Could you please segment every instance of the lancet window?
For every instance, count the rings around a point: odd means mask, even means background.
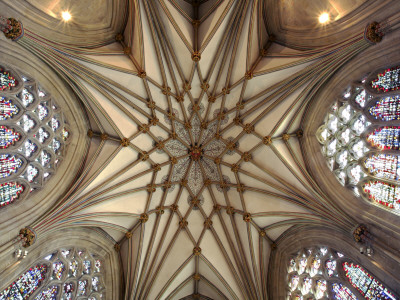
[[[400,121],[400,65],[379,71],[375,71],[349,86],[330,108],[323,125],[317,130],[317,137],[322,146],[322,151],[326,158],[329,167],[334,173],[341,184],[353,190],[356,195],[383,206],[389,209],[393,212],[400,213]]]
[[[31,192],[40,190],[44,185],[56,172],[62,159],[70,134],[67,123],[60,108],[50,94],[34,79],[8,67],[0,66],[0,207],[25,197]]]
[[[57,300],[62,299],[66,299],[70,300],[77,299],[84,299],[99,300],[105,298],[104,268],[101,260],[98,256],[83,249],[70,248],[56,251],[41,259],[36,265],[25,272],[7,288],[0,292],[0,300],[11,299]]]
[[[343,254],[327,247],[311,247],[313,248],[304,249],[293,255],[288,262],[288,275],[287,280],[288,300],[300,299],[300,300],[323,299],[348,300],[366,299],[370,300],[377,299],[383,299],[394,300],[399,298],[394,294],[369,272],[361,266],[355,263]]]

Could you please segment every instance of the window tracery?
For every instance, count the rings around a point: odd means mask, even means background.
[[[24,299],[45,300],[74,299],[80,298],[98,300],[103,299],[105,295],[104,272],[101,260],[98,256],[83,249],[70,248],[57,251],[44,257],[36,266],[31,268],[23,274],[14,282],[10,286],[0,293],[0,300],[11,299]]]
[[[7,205],[18,199],[25,198],[30,192],[41,189],[46,182],[57,170],[70,135],[68,127],[61,111],[54,100],[33,78],[21,74],[17,71],[0,66],[0,181],[0,207]]]
[[[353,262],[343,254],[326,247],[314,247],[309,249],[301,250],[290,259],[288,263],[288,293],[287,300],[300,299],[322,299],[351,300],[362,299],[387,299],[394,300],[398,298],[392,293],[380,282],[361,266]]]
[[[367,76],[344,91],[342,95],[331,107],[325,119],[324,124],[320,126],[317,132],[317,137],[322,146],[322,151],[326,158],[329,167],[334,173],[341,184],[353,190],[356,195],[388,208],[392,211],[400,213],[400,193],[399,189],[400,169],[399,155],[400,145],[400,126],[396,126],[400,116],[400,65],[380,72],[374,72]]]

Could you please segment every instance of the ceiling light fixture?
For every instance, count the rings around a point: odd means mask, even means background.
[[[71,15],[68,11],[63,11],[62,13],[62,17],[64,21],[68,21],[70,20],[72,16]]]
[[[319,17],[319,21],[322,25],[323,24],[328,22],[330,18],[329,14],[325,12],[326,13],[322,13]]]

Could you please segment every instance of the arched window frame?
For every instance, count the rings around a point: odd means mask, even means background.
[[[389,208],[386,209],[393,213],[400,214],[400,202],[394,204],[394,208],[390,205],[386,203],[379,203],[371,199],[370,195],[362,187],[368,182],[377,181],[400,187],[399,181],[378,177],[370,173],[365,163],[366,159],[372,155],[381,154],[396,155],[400,157],[400,151],[385,149],[383,151],[367,142],[367,136],[375,130],[380,128],[393,126],[396,127],[400,126],[399,120],[384,121],[376,119],[369,113],[369,109],[373,106],[380,100],[386,97],[395,96],[400,96],[400,89],[384,92],[375,90],[370,84],[378,74],[394,66],[387,67],[375,70],[366,75],[361,76],[361,80],[344,87],[340,96],[332,103],[330,108],[326,115],[324,123],[319,127],[316,133],[318,139],[321,145],[324,145],[322,149],[330,169],[334,172],[335,176],[341,184],[353,190],[356,195],[361,197],[366,200],[375,204],[379,207],[385,209],[384,204]],[[343,167],[339,165],[336,157],[342,150],[333,154],[325,154],[330,151],[326,148],[329,144],[333,135],[337,136],[336,139],[339,139],[338,134],[340,134],[342,129],[350,128],[353,122],[362,115],[364,117],[367,125],[365,130],[359,135],[359,139],[364,143],[366,149],[361,157],[354,159],[348,164]],[[348,125],[344,125],[331,135],[328,140],[324,140],[322,136],[323,131],[330,126],[330,115],[335,115],[342,124],[345,122],[340,121],[341,109],[347,105],[348,104],[352,112],[352,116],[349,121]],[[349,171],[352,166],[359,168],[357,173],[365,176],[352,182]],[[365,91],[365,101],[364,105],[360,105],[356,100],[361,91]],[[349,142],[343,149],[347,148],[350,149],[351,146]]]
[[[16,106],[18,112],[10,117],[0,120],[0,126],[17,132],[20,136],[18,140],[0,151],[4,155],[14,156],[22,162],[20,167],[15,172],[6,177],[0,178],[0,184],[5,184],[9,182],[15,183],[23,187],[23,192],[18,195],[14,201],[3,203],[3,206],[24,200],[32,191],[41,190],[46,183],[56,172],[63,159],[65,152],[65,148],[71,139],[71,135],[69,127],[64,120],[64,115],[57,103],[49,93],[45,91],[38,81],[21,71],[1,64],[1,69],[11,75],[15,80],[15,86],[4,89],[0,91],[0,97],[1,101],[9,101]],[[25,148],[28,141],[33,143],[36,150],[29,155]],[[42,142],[39,137],[39,132],[42,128],[48,137]],[[32,123],[32,129],[25,128],[24,121],[24,117]],[[47,115],[40,115],[40,108],[45,111]],[[25,97],[29,98],[29,104],[26,104]],[[59,148],[54,147],[54,143],[59,143]],[[30,175],[30,168],[35,172]]]
[[[287,290],[288,294],[286,299],[290,300],[305,299],[337,299],[333,290],[333,285],[336,284],[351,292],[353,296],[359,299],[371,299],[364,296],[356,287],[352,285],[349,279],[346,275],[344,268],[344,263],[359,265],[362,269],[362,266],[345,254],[323,245],[300,249],[297,253],[292,254],[287,262]],[[318,281],[325,281],[326,285],[326,290],[322,293],[317,293],[317,285]],[[326,263],[329,261],[333,262],[337,265],[330,276]],[[320,259],[320,264],[316,272],[313,275],[312,268],[314,259]],[[312,284],[307,294],[305,280],[311,279]],[[298,284],[295,286],[292,285],[292,278],[298,279]],[[376,282],[383,283],[367,271]],[[387,289],[391,296],[396,297],[389,289]],[[296,262],[293,268],[292,261]]]
[[[81,228],[70,228],[58,231],[46,233],[38,237],[38,239],[29,249],[28,255],[24,258],[16,263],[14,253],[10,253],[8,259],[10,262],[9,267],[5,268],[0,275],[0,293],[4,290],[28,269],[39,264],[46,264],[49,268],[45,279],[40,286],[29,299],[34,299],[42,291],[53,285],[71,281],[77,283],[79,277],[88,278],[87,273],[83,275],[79,274],[78,278],[67,277],[68,267],[66,268],[60,281],[55,279],[49,279],[52,272],[52,264],[55,260],[59,259],[65,263],[69,261],[62,255],[61,251],[74,249],[77,251],[85,250],[82,258],[89,258],[94,263],[95,259],[99,259],[101,263],[101,278],[100,282],[104,289],[103,299],[120,299],[121,294],[120,285],[120,267],[119,263],[118,252],[114,250],[115,241],[103,231],[101,229]],[[89,276],[97,274],[93,271]],[[79,271],[81,274],[82,268],[81,264]],[[88,295],[87,297],[76,299],[88,299]],[[62,294],[57,299],[61,299]],[[93,269],[95,264],[92,264]]]

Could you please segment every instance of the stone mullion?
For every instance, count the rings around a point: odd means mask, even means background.
[[[161,262],[158,264],[155,270],[153,275],[150,280],[150,285],[148,285],[146,280],[142,285],[139,281],[138,286],[142,287],[141,292],[136,294],[135,299],[148,299],[148,295],[150,291],[153,286],[151,283],[153,283],[158,275],[166,259],[167,255],[168,255],[177,239],[178,235],[180,234],[182,229],[178,227],[175,233],[167,247],[167,248],[161,258]],[[147,275],[145,279],[148,279]],[[148,275],[150,275],[149,272]]]
[[[165,4],[164,0],[160,0],[158,1],[164,12],[165,16],[167,16],[168,19],[174,28],[176,32],[186,47],[190,52],[193,52],[193,49],[189,41],[188,41],[178,25],[175,21],[169,10]],[[153,4],[153,9],[156,10],[156,7],[154,7],[155,5]],[[158,10],[156,13],[158,18]]]
[[[182,227],[185,231],[187,234],[189,238],[192,242],[195,247],[197,243],[190,231],[187,225],[186,225]],[[193,209],[193,204],[192,202],[187,211],[183,217],[181,217],[181,221],[183,222],[187,221],[189,216]]]
[[[249,247],[251,255],[252,268],[253,274],[255,281],[255,283],[254,283],[258,299],[261,299],[262,292],[260,275],[257,270],[257,264],[255,256],[253,240],[250,223],[249,225],[248,221],[246,224],[247,229],[247,233],[249,245]]]
[[[124,299],[127,300],[131,291],[131,257],[133,256],[132,249],[132,242],[130,239],[128,242],[128,249],[127,266],[127,270],[125,280]],[[121,266],[122,272],[124,272],[123,269],[122,264]],[[121,252],[119,251],[118,251],[119,253]]]
[[[247,292],[247,296],[252,295],[252,289],[249,284],[247,280],[247,276],[246,272],[243,268],[242,262],[239,257],[239,254],[237,253],[232,240],[227,229],[227,225],[225,223],[223,219],[220,211],[218,210],[217,215],[218,213],[219,218],[229,245],[238,268],[239,272],[244,284],[245,284],[245,288]],[[225,200],[228,204],[228,208],[230,208],[229,201],[224,193],[225,199]],[[233,227],[236,225],[232,221],[233,216],[231,215],[230,217]],[[241,245],[239,240],[239,252],[241,252]],[[234,232],[236,236],[236,231],[234,227]]]
[[[282,187],[278,185],[261,178],[258,176],[250,173],[250,172],[240,169],[237,171],[240,172],[263,183],[269,186],[270,187],[282,192],[287,195],[293,197],[293,199],[287,199],[285,200],[293,202],[295,200],[299,202],[304,206],[304,198],[294,193],[293,190],[287,190]],[[259,167],[261,171],[262,171],[268,175],[276,179],[275,176],[271,175],[271,173]],[[268,191],[268,193],[270,193],[276,196],[276,197],[283,198],[284,196]],[[247,190],[259,190],[259,189],[252,187],[246,187]],[[231,166],[227,163],[220,162],[223,164],[227,166]],[[277,180],[281,183],[283,182],[279,180]]]
[[[205,277],[201,275],[200,278],[203,282],[216,291],[219,295],[220,296],[224,299],[228,300],[228,299],[225,295],[216,285],[211,282]],[[207,300],[211,299],[205,296],[204,297],[200,297],[202,298],[200,299]],[[235,299],[237,299],[236,297]]]
[[[226,64],[229,56],[230,49],[233,45],[231,56],[230,63],[227,74],[229,74],[226,79],[223,90],[223,94],[220,107],[220,114],[223,114],[223,110],[225,106],[226,94],[229,94],[229,83],[230,73],[229,73],[232,69],[233,59],[234,61],[238,41],[240,36],[236,36],[236,40],[234,33],[239,33],[241,26],[240,28],[241,23],[238,24],[236,23],[229,31],[229,38],[225,47],[225,50],[223,54],[221,65],[218,72],[213,89],[212,94],[215,95],[216,90],[219,83],[221,79]],[[217,124],[217,128],[216,132],[219,132],[221,124],[221,118],[217,117],[218,122]],[[240,17],[236,16],[235,19]],[[241,22],[244,20],[241,18]]]
[[[306,195],[303,195],[304,199],[308,199],[309,204],[314,203],[312,206],[314,206],[316,210],[327,218],[332,217],[332,212],[336,212],[335,213],[336,218],[341,219],[341,223],[346,223],[347,220],[343,217],[341,213],[338,213],[337,208],[327,201],[324,201],[324,199],[318,195],[314,189],[300,178],[297,173],[288,162],[280,153],[272,143],[270,147],[279,159],[286,167],[291,173],[302,185],[308,191],[320,201],[315,201],[315,199],[310,197]],[[321,200],[325,205],[319,204]],[[330,209],[327,207],[326,206],[330,206]],[[285,141],[285,144],[289,142]]]
[[[217,233],[213,227],[209,227],[223,255],[225,259],[225,260],[229,267],[232,275],[233,275],[240,289],[243,296],[246,297],[248,296],[248,287],[243,284],[245,283],[241,280],[244,276],[241,269],[240,265],[237,265],[238,269],[239,270],[236,270],[234,265],[225,249],[225,248]],[[219,274],[219,272],[215,269],[213,265],[206,260],[205,256],[202,255],[201,257],[203,261],[205,261],[209,267],[213,270],[215,274]],[[230,248],[233,254],[235,262],[237,263],[237,261],[235,253],[235,249]],[[220,215],[220,211],[218,211],[217,214],[219,217],[221,222],[222,217]],[[223,226],[224,230],[225,232],[225,226],[224,228]],[[228,235],[227,238],[229,240]]]
[[[200,246],[207,229],[209,229],[209,227],[212,227],[212,223],[211,224],[207,225],[206,223],[208,219],[210,221],[212,222],[212,217],[214,216],[215,212],[213,209],[208,217],[207,216],[205,212],[201,206],[199,206],[199,210],[203,217],[205,221],[204,222],[204,226],[197,242],[197,245]]]
[[[154,18],[154,25],[150,20],[150,14],[154,14],[154,12],[152,13],[151,3],[146,2],[145,6],[147,15],[149,19],[149,24],[151,29],[153,41],[156,51],[159,65],[164,85],[163,87],[159,87],[161,90],[166,89],[166,95],[168,104],[168,108],[171,114],[172,112],[172,105],[168,89],[168,81],[166,76],[161,54],[160,47],[158,43],[159,42],[163,50],[165,58],[170,68],[169,63],[167,52],[165,49],[165,46],[162,39],[161,40],[161,35],[158,22]],[[172,132],[168,130],[169,133],[175,132],[175,127],[173,121],[171,121]],[[172,76],[175,86],[176,90],[178,91],[174,76]],[[151,96],[150,89],[147,93]],[[154,101],[151,98],[150,101]],[[164,112],[164,116],[166,115]]]
[[[167,39],[167,35],[165,31],[164,26],[160,20],[161,19],[159,14],[157,8],[154,7],[155,4],[151,1],[147,1],[148,4],[150,9],[151,10],[157,25],[156,27],[159,34],[160,40],[161,42],[161,36],[162,38],[163,36],[165,45],[162,43],[161,44],[164,49],[165,46],[166,45],[173,60],[180,77],[183,82],[184,82],[184,75],[182,70],[179,64],[172,47],[169,40]],[[191,51],[191,49],[188,50]],[[173,73],[170,74],[173,75]],[[167,54],[166,57],[167,59]],[[178,88],[177,91],[179,90]]]
[[[228,291],[233,298],[237,300],[239,300],[239,299],[234,292],[230,286],[213,266],[206,258],[204,255],[200,255],[200,257],[203,261],[210,269],[210,270],[214,272],[214,273],[221,281],[221,282]],[[229,299],[212,283],[205,277],[202,275],[200,275],[200,279],[203,281],[211,287],[215,289],[220,296],[227,300]]]
[[[90,81],[86,80],[79,71],[82,71],[82,69],[79,64],[79,63],[65,57],[61,57],[59,53],[52,49],[42,48],[41,51],[34,46],[30,47],[28,43],[23,45],[32,49],[30,50],[47,62],[51,61],[50,57],[54,58],[52,66],[56,69],[62,68],[65,71],[61,73],[63,73],[68,77],[72,77],[72,74],[76,76],[84,81],[88,83],[96,90],[101,94],[103,94],[104,96],[118,107],[115,103],[114,99],[110,97],[104,95],[105,93],[100,90],[96,84],[90,84]],[[98,102],[91,96],[92,103],[102,114],[117,133],[121,136],[123,136],[122,134],[116,125],[111,119]],[[68,70],[67,70],[63,67],[68,67]],[[46,57],[43,53],[47,53]],[[54,64],[59,66],[54,66]],[[78,82],[74,81],[76,84]]]
[[[301,174],[306,178],[308,182],[311,187],[315,192],[318,198],[324,202],[326,202],[323,200],[327,199],[327,195],[321,190],[320,186],[316,184],[314,180],[305,168],[301,164],[298,158],[295,154],[289,142],[285,142],[285,143],[290,153],[296,164],[300,170]],[[353,226],[354,220],[349,216],[345,210],[343,210],[338,206],[333,203],[330,203],[331,206],[335,208],[335,210],[340,214],[338,215],[344,216],[344,220],[348,222],[349,226]]]
[[[143,286],[146,286],[150,275],[152,271],[157,258],[161,249],[166,236],[166,232],[167,232],[171,223],[174,212],[171,207],[171,213],[168,220],[163,234],[156,250],[156,252],[151,263],[148,271],[145,277],[143,284]],[[175,200],[174,204],[177,208],[177,203],[179,202],[183,190],[183,186],[181,185]],[[139,281],[138,286],[140,286],[144,270],[145,269],[142,269],[142,273],[140,279],[140,283]],[[187,173],[186,171],[185,178],[187,177]]]
[[[245,274],[244,279],[246,281],[250,291],[250,295],[251,293],[255,300],[256,299],[258,298],[257,295],[256,288],[254,285],[253,279],[251,275],[251,273],[246,256],[243,246],[243,243],[240,237],[239,232],[238,226],[234,217],[234,213],[228,215],[229,216],[231,221],[233,232],[234,232],[236,241],[238,245],[240,258],[244,270],[243,270]],[[228,198],[226,192],[225,188],[224,190],[224,194],[226,198]],[[230,203],[229,205],[229,209],[227,206],[227,214],[228,212],[230,207],[231,209]]]
[[[68,207],[68,203],[69,204],[73,203],[74,198],[79,192],[84,190],[84,188],[88,186],[96,177],[115,157],[121,148],[119,146],[112,154],[96,172],[89,179],[82,187],[81,189],[77,190],[71,195],[66,195],[63,199],[65,199],[69,196],[70,201],[64,202],[60,201],[58,206],[53,210],[50,211],[37,221],[32,224],[37,230],[41,230],[44,226],[49,226],[55,223],[63,218],[63,214],[59,215],[63,210],[67,208],[66,212],[73,210],[78,207],[79,203],[77,204],[73,204]],[[108,179],[103,185],[108,184],[112,180]],[[94,190],[85,195],[91,195],[96,191]],[[100,152],[100,150],[104,141],[102,141],[99,150],[98,155]],[[95,156],[93,159],[93,163],[94,165]],[[82,199],[86,198],[80,197]]]
[[[268,270],[265,265],[264,258],[264,248],[264,242],[262,237],[260,237],[259,240],[259,263],[260,261],[259,267],[259,271],[261,275],[261,283],[263,299],[268,299],[267,284],[267,276]]]
[[[168,288],[169,288],[172,282],[179,274],[188,264],[193,258],[194,255],[192,253],[179,267],[174,273],[168,280],[164,286],[163,286],[158,294],[155,299],[160,299]],[[191,279],[191,276],[189,276],[188,279]],[[167,299],[166,297],[165,299]]]
[[[188,284],[189,284],[191,280],[193,280],[192,276],[189,276],[184,280],[164,299],[167,300],[173,299],[174,296]]]
[[[223,21],[230,10],[233,4],[236,4],[236,6],[232,15],[237,15],[238,13],[242,13],[241,11],[239,12],[240,7],[237,3],[239,2],[231,0],[229,4],[226,7],[224,11],[219,18],[212,30],[205,39],[199,51],[201,53],[203,52],[220,26]],[[234,20],[233,16],[227,25],[227,28],[231,28],[232,24]],[[199,21],[204,22],[204,18]]]

